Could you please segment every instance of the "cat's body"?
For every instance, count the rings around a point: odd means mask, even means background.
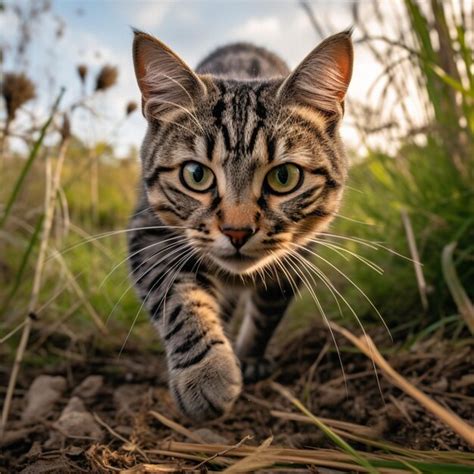
[[[311,237],[326,226],[338,208],[346,173],[346,163],[337,130],[343,108],[342,100],[350,78],[352,54],[348,32],[335,36],[319,54],[319,67],[334,68],[338,58],[328,61],[326,49],[335,48],[335,54],[347,55],[347,68],[336,77],[334,71],[325,71],[329,87],[325,96],[322,81],[312,97],[310,87],[302,83],[308,71],[301,69],[291,76],[283,61],[269,51],[246,44],[236,44],[219,49],[202,61],[194,73],[165,46],[148,35],[137,32],[134,47],[135,68],[143,96],[143,110],[150,124],[142,148],[143,183],[139,205],[132,219],[129,243],[131,268],[136,288],[163,340],[167,356],[171,391],[181,411],[189,417],[198,420],[217,417],[227,411],[242,389],[242,371],[246,379],[255,380],[266,374],[268,365],[264,357],[267,344],[299,285],[313,278],[304,267],[305,249]],[[239,300],[245,304],[245,315],[236,343],[231,344],[224,332],[223,322],[231,317]]]

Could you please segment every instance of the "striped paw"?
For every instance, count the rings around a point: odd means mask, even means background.
[[[214,345],[205,358],[196,364],[189,367],[172,370],[170,374],[170,390],[175,399],[177,405],[183,414],[196,422],[200,422],[217,418],[228,412],[239,395],[242,387],[242,377],[239,363],[230,346],[226,344]]]

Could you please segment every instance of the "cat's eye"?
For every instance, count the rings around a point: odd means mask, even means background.
[[[212,171],[207,167],[197,162],[191,161],[186,163],[185,163],[181,169],[181,180],[186,187],[197,192],[206,192],[215,184],[215,177]]]
[[[275,194],[286,194],[295,190],[302,183],[302,173],[299,167],[291,163],[285,163],[274,168],[266,175],[266,183],[271,192]]]

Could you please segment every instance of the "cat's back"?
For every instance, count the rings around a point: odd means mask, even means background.
[[[287,65],[280,57],[264,48],[256,46],[250,43],[234,43],[219,48],[204,58],[197,66],[196,71],[201,74],[210,74],[231,79],[236,79],[243,80],[268,78],[278,76],[286,76],[290,71]]]

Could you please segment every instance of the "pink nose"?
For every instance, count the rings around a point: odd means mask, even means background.
[[[237,228],[226,226],[224,226],[221,230],[223,234],[227,236],[230,240],[233,246],[238,249],[244,245],[250,238],[255,232],[252,228],[248,227],[242,228]]]

